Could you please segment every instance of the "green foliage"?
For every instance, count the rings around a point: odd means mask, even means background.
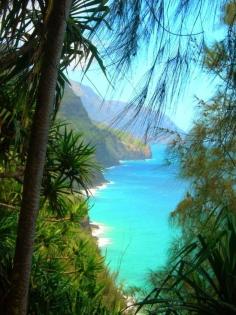
[[[152,292],[139,304],[139,308],[145,307],[147,314],[168,314],[183,315],[192,314],[201,315],[214,314],[231,315],[236,314],[236,298],[235,294],[236,278],[236,253],[235,249],[236,235],[236,175],[235,168],[236,164],[235,113],[236,100],[235,95],[235,41],[230,41],[228,36],[223,41],[215,43],[212,47],[205,50],[204,60],[205,66],[210,73],[217,75],[220,80],[216,95],[209,102],[199,101],[200,115],[194,124],[193,128],[183,140],[179,136],[173,141],[170,151],[173,158],[177,158],[180,168],[182,177],[190,182],[190,187],[185,197],[171,214],[171,221],[180,228],[181,236],[173,245],[167,266],[160,272],[152,273],[151,282],[154,288]],[[230,38],[235,39],[235,24],[231,17],[235,8],[232,1],[225,7],[226,17],[231,25]]]
[[[75,217],[75,204],[73,209],[67,209],[74,215],[59,218],[51,215],[51,211],[44,207],[41,211],[37,226],[35,245],[30,285],[29,314],[118,314],[121,308],[125,307],[125,300],[120,292],[115,286],[114,281],[107,271],[102,257],[97,247],[96,241],[92,238],[90,232],[81,227],[81,222],[87,212],[87,206],[81,201],[77,200],[77,212]],[[12,209],[5,211],[1,208],[1,215],[0,220],[1,226],[0,233],[1,241],[0,252],[1,256],[0,267],[0,287],[1,299],[6,293],[9,286],[9,282],[8,275],[10,271],[14,252],[17,216],[17,212]]]
[[[108,127],[106,124],[99,124],[98,127],[102,129],[106,130],[113,134],[123,143],[128,147],[131,149],[142,150],[148,150],[148,146],[141,140],[132,136],[129,132],[113,128]]]
[[[59,220],[55,218],[42,216],[44,217],[39,222],[36,237],[36,248],[33,260],[30,295],[30,314],[106,314],[109,310],[109,304],[103,304],[104,294],[104,288],[108,285],[110,276],[106,274],[106,270],[104,266],[104,262],[98,250],[95,242],[88,233],[80,227],[79,221],[63,219]],[[114,309],[110,309],[111,312],[118,313],[119,308],[122,303],[122,297],[121,293],[117,299],[110,294],[116,290],[113,282],[110,286],[109,301],[115,304]]]
[[[201,116],[185,139],[176,139],[172,144],[171,150],[172,158],[177,158],[180,166],[182,176],[190,182],[191,186],[185,197],[171,214],[171,221],[181,229],[181,237],[173,245],[168,265],[162,272],[152,273],[151,278],[152,284],[155,288],[151,294],[141,303],[140,308],[148,304],[147,313],[154,314],[236,314],[235,295],[235,264],[236,254],[234,245],[236,233],[235,215],[236,211],[235,205],[236,197],[236,177],[235,169],[236,147],[235,138],[232,134],[232,129],[235,123],[231,120],[232,112],[228,110],[226,106],[234,101],[225,102],[225,97],[216,96],[210,103],[201,102]]]
[[[181,175],[191,183],[191,190],[187,193],[185,198],[171,215],[175,222],[182,228],[186,234],[197,233],[211,212],[221,206],[227,206],[232,212],[236,213],[235,203],[236,199],[235,184],[236,186],[235,161],[236,143],[235,138],[231,133],[232,124],[229,130],[229,124],[231,120],[231,112],[225,112],[225,104],[222,98],[217,97],[209,103],[201,102],[202,111],[200,121],[196,123],[194,127],[187,137],[182,141],[177,141],[173,142],[171,150],[174,157],[177,157],[180,163]]]
[[[226,24],[232,27],[235,23],[236,13],[236,4],[234,0],[232,1],[228,1],[225,6],[224,19],[225,24]]]
[[[0,128],[1,132],[0,139],[0,150],[1,158],[8,159],[8,155],[13,145],[15,155],[20,156],[21,160],[25,159],[29,141],[30,130],[35,109],[39,80],[41,72],[43,66],[42,62],[45,50],[45,46],[47,35],[47,23],[53,1],[29,1],[11,1],[6,4],[3,0],[0,4],[0,80],[1,87],[0,92]],[[106,5],[107,1],[96,0],[86,2],[79,0],[73,0],[70,12],[63,47],[54,101],[52,119],[54,118],[59,108],[65,85],[68,81],[64,73],[65,69],[71,64],[86,63],[86,70],[95,59],[105,74],[105,68],[98,51],[92,40],[92,37],[97,28],[103,21],[109,10]]]
[[[2,70],[0,77],[1,83],[8,84],[12,86],[10,97],[14,95],[27,97],[30,106],[34,102],[37,89],[38,80],[42,65],[41,63],[45,44],[47,28],[42,26],[48,22],[49,13],[51,9],[52,1],[35,1],[29,0],[24,2],[12,1],[7,4],[0,4],[1,20],[0,28],[1,48],[0,52],[2,57],[0,65]],[[82,61],[87,61],[87,69],[93,60],[97,60],[102,70],[105,72],[105,68],[102,62],[96,47],[91,40],[93,34],[102,22],[109,11],[106,0],[104,1],[97,0],[86,2],[79,0],[73,0],[63,46],[62,56],[64,56],[61,61],[59,78],[57,88],[57,96],[55,106],[60,98],[61,90],[64,86],[66,78],[62,71],[73,61],[76,65]],[[22,104],[26,107],[27,103],[22,101],[22,98],[19,99],[15,98],[16,104]],[[20,84],[22,89],[13,89]]]
[[[82,139],[82,135],[68,129],[68,127],[64,124],[59,122],[54,125],[50,132],[44,176],[42,187],[42,193],[53,211],[63,215],[62,211],[66,208],[65,204],[65,198],[69,195],[76,192],[80,193],[82,189],[86,191],[92,184],[94,173],[99,170],[99,168],[94,159],[95,149],[85,144]]]
[[[236,175],[235,171],[236,157],[235,125],[236,117],[235,104],[236,100],[235,89],[235,41],[231,40],[227,37],[219,42],[215,42],[210,48],[206,48],[204,54],[204,66],[209,72],[218,77],[219,83],[216,94],[210,101],[206,102],[199,100],[199,106],[201,110],[199,119],[195,123],[193,128],[184,140],[178,139],[172,143],[172,148],[180,163],[181,171],[181,175],[191,182],[192,188],[187,194],[186,197],[172,214],[172,218],[183,228],[187,235],[190,229],[194,234],[198,233],[209,214],[211,212],[222,206],[227,207],[234,213],[236,212],[235,204],[236,198],[235,186],[236,184]],[[231,19],[234,14],[235,4],[232,2],[227,2],[224,14],[225,19]],[[230,27],[230,38],[235,38],[236,35],[234,22]]]
[[[93,179],[93,173],[97,171],[98,167],[94,161],[94,149],[86,144],[85,145],[81,135],[69,129],[66,123],[56,122],[50,131],[47,158],[44,174],[41,195],[41,205],[36,230],[32,270],[30,283],[29,314],[84,314],[118,314],[125,305],[125,300],[122,293],[115,285],[115,281],[109,274],[105,266],[104,260],[99,251],[95,239],[92,238],[88,219],[88,204],[82,190],[87,190]],[[1,241],[0,248],[0,295],[1,301],[8,291],[10,284],[10,275],[14,253],[19,208],[21,201],[22,182],[10,176],[9,170],[15,171],[15,163],[20,164],[21,160],[13,159],[1,160],[0,197],[0,237]],[[8,173],[4,172],[6,164]],[[15,149],[12,145],[11,150]]]
[[[169,315],[173,314],[177,315],[192,314],[199,314],[203,315],[212,314],[232,315],[236,314],[236,298],[235,294],[236,290],[236,253],[235,249],[236,235],[236,226],[235,215],[226,211],[222,211],[218,218],[218,222],[207,237],[203,234],[199,234],[197,238],[189,244],[184,246],[172,262],[166,273],[164,275],[162,280],[159,275],[159,279],[154,277],[154,281],[155,288],[147,298],[139,304],[138,310],[145,305],[147,309],[147,314],[162,314]]]

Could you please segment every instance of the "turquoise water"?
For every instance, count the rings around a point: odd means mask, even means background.
[[[106,227],[103,237],[111,243],[101,249],[106,257],[106,261],[112,271],[119,271],[119,280],[129,286],[143,286],[145,283],[145,279],[149,271],[158,269],[165,263],[169,244],[176,231],[168,224],[168,215],[175,207],[184,195],[186,188],[186,184],[177,177],[178,169],[176,165],[167,165],[165,162],[165,145],[152,145],[152,151],[153,155],[152,159],[137,161],[122,161],[121,165],[107,169],[104,176],[111,182],[103,189],[96,191],[95,195],[91,200],[92,207],[90,211],[90,216],[92,221],[103,223]]]

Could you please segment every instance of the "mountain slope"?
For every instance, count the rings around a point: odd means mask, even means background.
[[[82,133],[86,141],[92,145],[96,147],[96,160],[104,167],[108,167],[114,165],[119,164],[119,160],[130,159],[141,159],[149,157],[151,156],[150,150],[148,146],[137,146],[136,141],[133,137],[129,142],[129,144],[133,142],[133,146],[128,145],[124,140],[118,137],[115,133],[110,130],[105,129],[95,125],[90,119],[87,112],[83,106],[80,97],[76,96],[70,87],[66,87],[64,96],[60,110],[59,115],[60,118],[63,118],[69,121],[74,129]]]
[[[129,132],[134,136],[142,139],[146,138],[146,130],[149,129],[149,134],[147,142],[153,142],[158,141],[169,138],[170,134],[162,132],[160,136],[156,137],[153,136],[153,130],[157,130],[157,127],[165,130],[169,130],[176,133],[183,134],[184,132],[177,126],[174,123],[167,115],[162,114],[162,119],[158,125],[154,122],[156,121],[155,116],[157,112],[148,113],[148,110],[143,109],[141,114],[136,117],[134,122],[135,111],[134,109],[130,109],[124,113],[124,109],[126,108],[128,104],[124,102],[113,100],[104,100],[94,92],[92,88],[86,86],[74,81],[71,81],[71,85],[73,90],[76,95],[80,97],[87,112],[90,118],[94,121],[100,123],[105,123],[110,126],[113,126],[121,130],[125,130]],[[149,119],[145,119],[149,114]]]

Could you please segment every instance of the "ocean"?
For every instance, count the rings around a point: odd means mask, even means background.
[[[132,286],[141,287],[145,287],[147,283],[147,278],[150,271],[160,269],[166,262],[169,246],[173,238],[178,233],[174,227],[169,224],[169,213],[173,210],[184,195],[188,186],[183,180],[178,177],[178,166],[175,164],[168,165],[166,162],[166,146],[162,144],[156,144],[152,146],[152,158],[144,160],[121,161],[120,165],[106,169],[104,173],[105,177],[110,183],[102,188],[97,190],[90,201],[90,217],[92,221],[101,225],[99,233],[101,249],[109,269],[113,272],[118,272],[118,281],[127,287]]]

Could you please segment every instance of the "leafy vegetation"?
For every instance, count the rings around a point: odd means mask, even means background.
[[[92,238],[88,218],[88,207],[85,196],[81,193],[81,189],[86,189],[93,177],[93,171],[97,169],[94,160],[94,149],[84,144],[80,134],[68,129],[66,123],[57,123],[50,129],[47,157],[41,193],[41,208],[37,222],[29,295],[29,309],[28,314],[118,314],[121,309],[125,307],[126,302],[121,289],[117,289],[114,280],[107,270],[104,261],[97,247],[96,240]],[[9,290],[15,243],[18,212],[20,206],[22,185],[14,179],[6,178],[0,181],[1,188],[0,201],[0,235],[1,241],[0,254],[1,258],[0,271],[1,300]]]
[[[103,124],[98,124],[98,126],[102,129],[110,131],[113,134],[122,142],[126,145],[131,149],[133,148],[135,151],[135,148],[141,150],[147,150],[148,152],[148,147],[141,139],[133,137],[131,133],[123,130],[121,130],[114,128],[109,128],[107,125]]]
[[[151,274],[151,282],[154,288],[150,295],[138,304],[140,309],[145,307],[148,314],[196,314],[200,315],[211,314],[236,314],[235,294],[236,260],[235,242],[236,230],[235,212],[236,190],[236,175],[235,171],[236,159],[235,122],[235,70],[231,62],[236,59],[232,53],[232,42],[228,41],[228,36],[225,40],[216,43],[210,48],[206,48],[204,56],[204,66],[211,72],[218,75],[221,81],[215,96],[209,102],[199,101],[201,111],[199,117],[190,133],[183,140],[178,136],[170,148],[171,157],[179,161],[182,176],[190,182],[191,186],[185,197],[171,214],[171,221],[181,229],[181,238],[173,244],[167,267],[161,272]],[[231,36],[235,36],[235,25],[230,23]],[[225,12],[225,20],[228,21],[228,5]]]
[[[9,314],[26,314],[27,308],[28,294],[37,216],[40,208],[40,193],[44,170],[49,132],[50,126],[60,103],[66,78],[63,72],[71,62],[88,61],[87,69],[94,58],[105,73],[102,61],[90,38],[96,28],[103,20],[108,11],[105,1],[90,1],[86,4],[82,1],[63,0],[59,2],[53,1],[32,1],[20,1],[1,2],[0,7],[1,68],[0,81],[3,88],[1,95],[3,102],[3,120],[2,124],[5,130],[4,142],[8,143],[9,132],[11,141],[19,146],[19,151],[25,156],[20,161],[24,162],[23,181],[23,188],[13,266],[11,277],[11,285],[9,291],[4,299],[5,312]],[[13,133],[9,127],[9,119],[12,124]],[[14,122],[20,122],[19,126]],[[58,181],[53,183],[58,185]]]
[[[106,76],[106,68],[95,44],[99,27],[113,32],[106,56],[117,59],[108,61],[119,71],[128,65],[137,54],[140,41],[149,42],[157,48],[143,87],[130,105],[134,107],[134,119],[148,103],[150,109],[144,119],[157,107],[155,119],[158,123],[162,105],[174,100],[173,91],[180,90],[182,81],[189,73],[189,62],[199,59],[204,37],[196,38],[201,32],[193,33],[197,18],[201,24],[206,8],[201,1],[177,1],[166,26],[165,22],[170,2],[164,0],[142,1],[112,1],[52,0],[0,1],[0,82],[1,86],[0,95],[1,108],[0,113],[0,229],[1,243],[0,278],[1,310],[10,315],[26,315],[29,300],[29,314],[118,314],[124,305],[124,298],[108,275],[93,239],[80,227],[88,210],[84,197],[79,193],[87,189],[94,171],[94,150],[81,140],[81,136],[67,127],[55,124],[55,119],[67,80],[65,70],[70,64],[80,64],[85,73],[94,59]],[[174,221],[181,226],[186,236],[182,249],[170,264],[173,268],[162,275],[161,285],[139,306],[150,305],[149,313],[163,312],[167,314],[235,314],[235,231],[235,93],[235,3],[228,0],[225,9],[224,20],[228,28],[228,37],[205,50],[204,63],[207,68],[223,80],[222,86],[211,102],[203,105],[203,114],[187,139],[175,142],[184,176],[193,182],[192,189],[173,214]],[[190,24],[186,17],[193,21],[191,34],[183,34],[183,26]],[[153,94],[153,74],[159,72]],[[227,2],[223,0],[215,2],[214,9]],[[121,134],[122,141],[127,141],[127,135]],[[108,141],[108,148],[113,144],[111,136]],[[168,87],[172,93],[166,93]],[[168,28],[174,25],[173,31]]]
[[[167,271],[162,274],[152,275],[152,281],[155,288],[147,298],[143,302],[139,304],[139,309],[144,305],[150,305],[147,309],[147,314],[203,314],[201,315],[214,314],[236,314],[235,297],[235,282],[236,270],[235,261],[236,255],[235,248],[236,226],[235,215],[223,210],[218,217],[217,224],[213,227],[211,226],[211,233],[205,234],[199,234],[198,237],[188,244],[184,245],[172,261],[170,266]]]

